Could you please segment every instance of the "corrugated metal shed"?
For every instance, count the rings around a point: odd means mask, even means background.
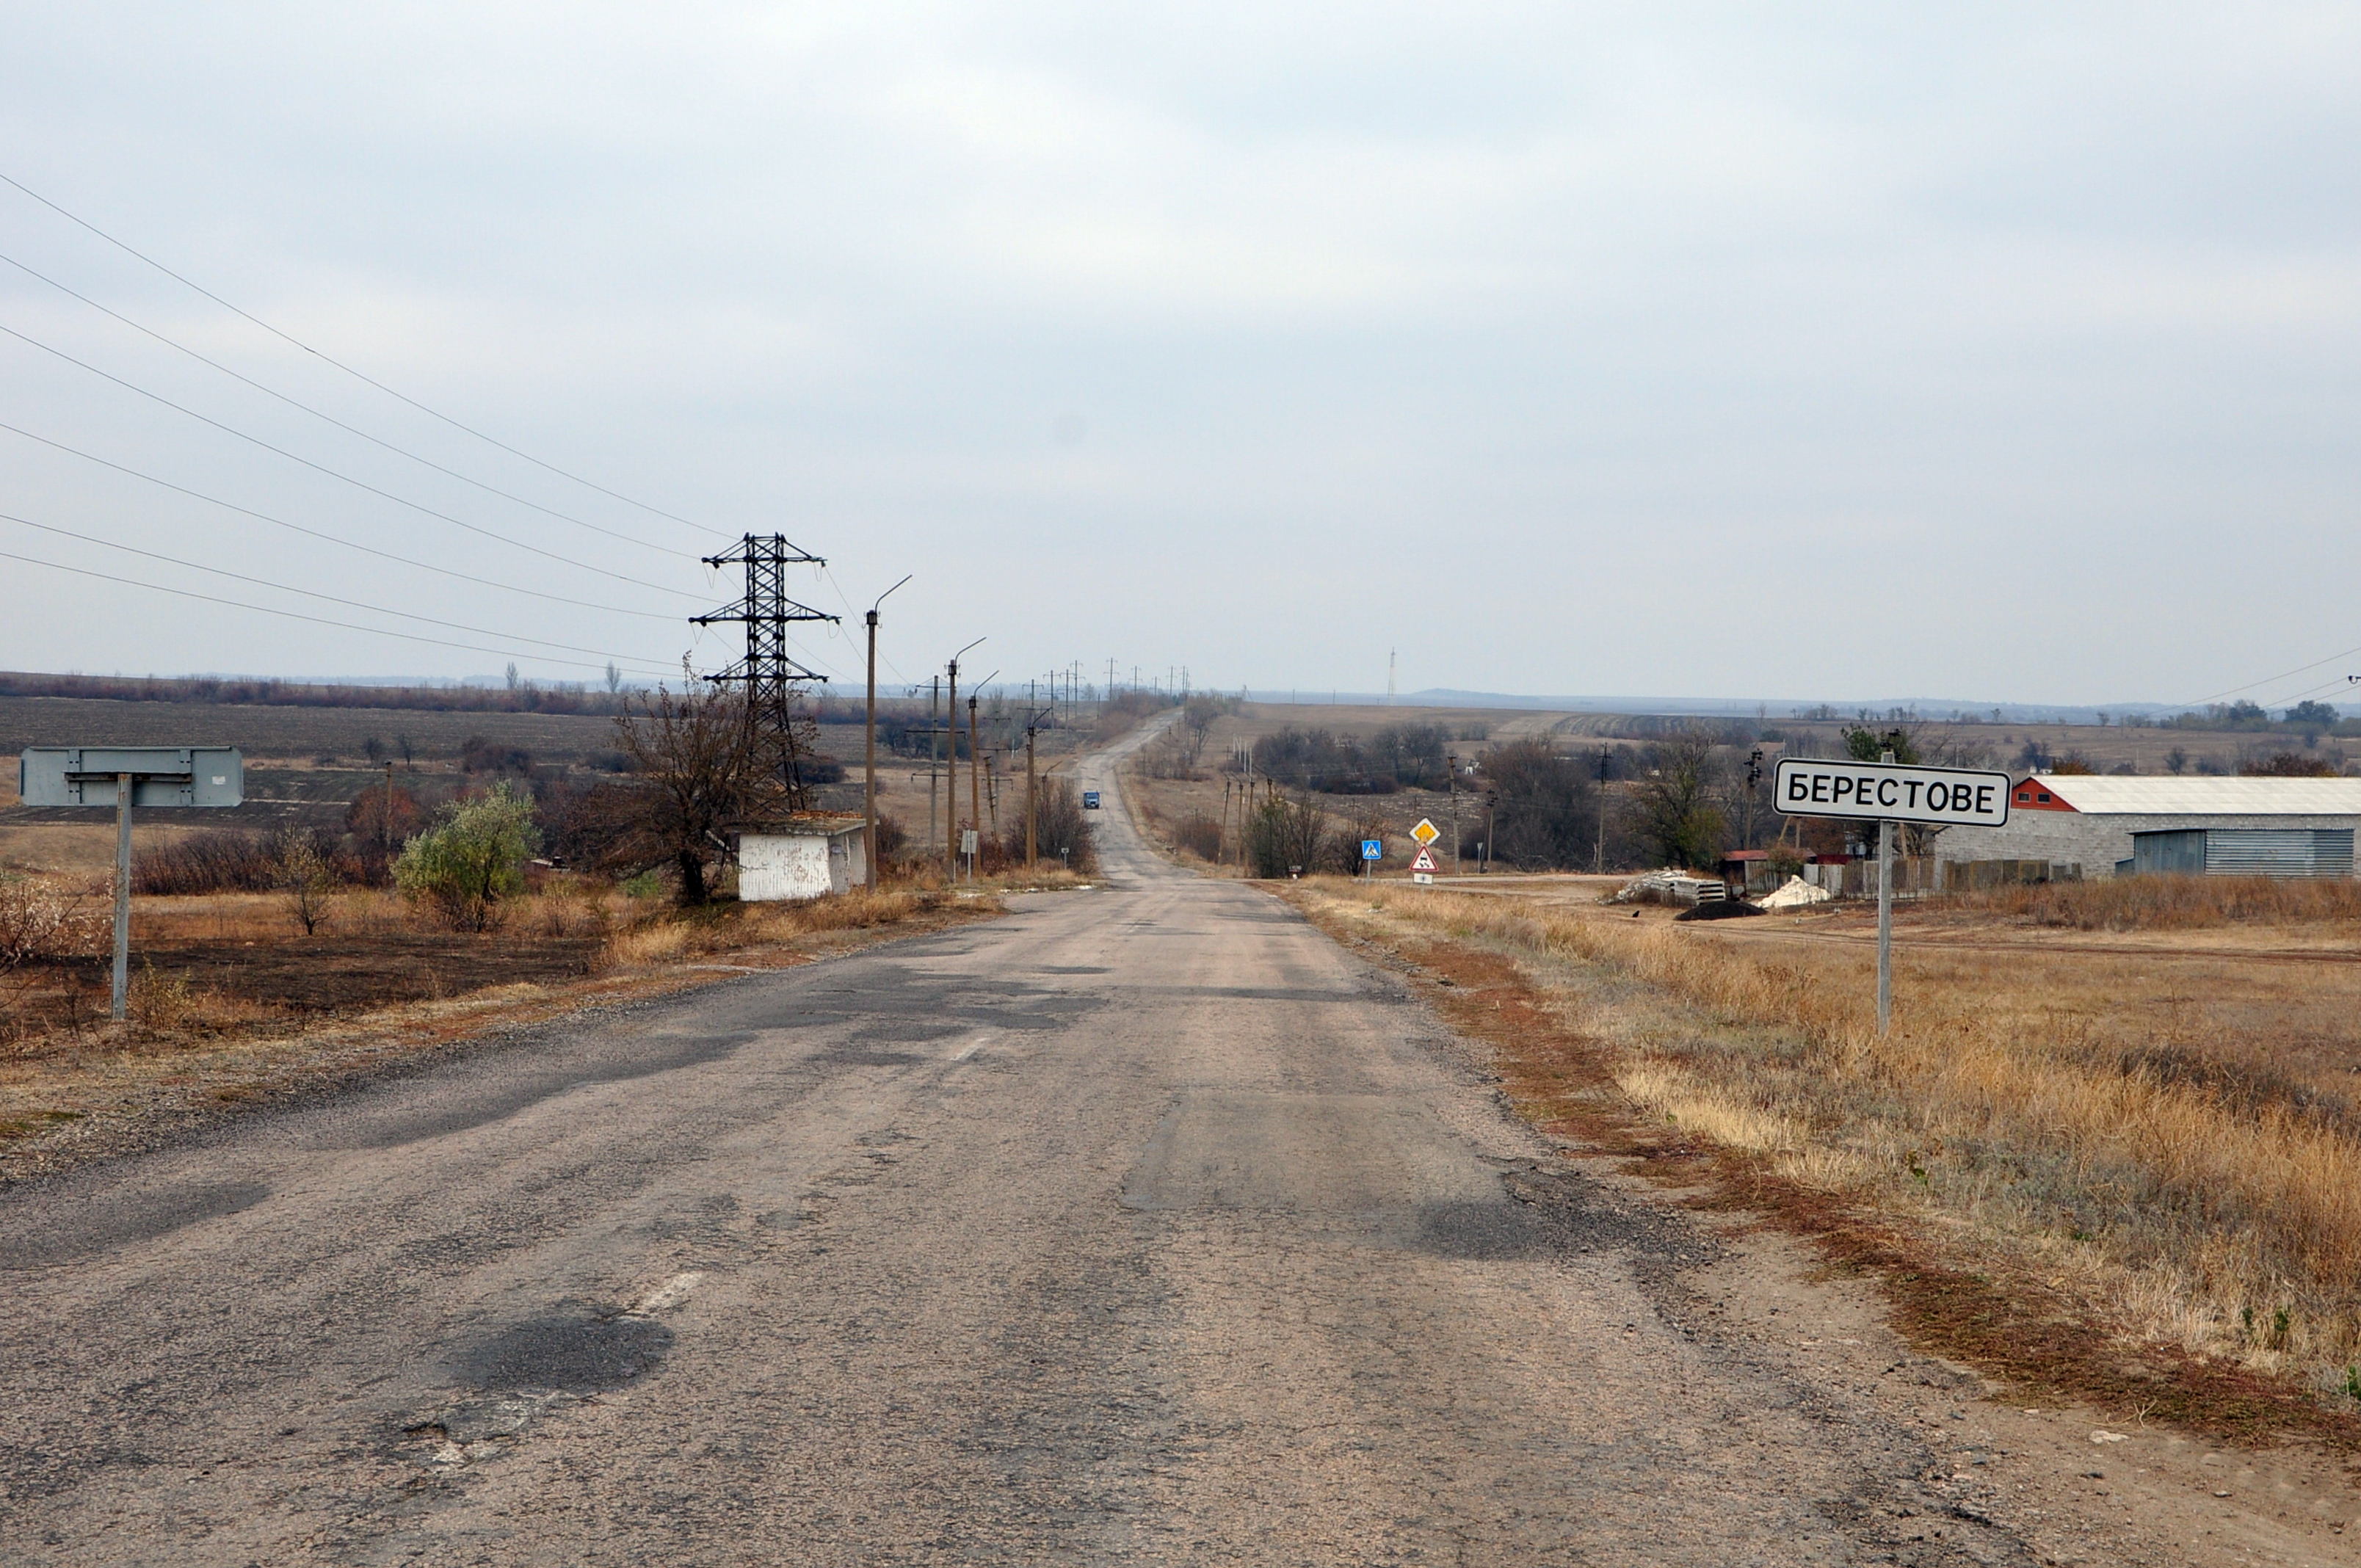
[[[2134,855],[2126,870],[2136,874],[2192,873],[2291,878],[2322,877],[2349,878],[2354,872],[2354,828],[2270,828],[2213,827],[2203,828],[2138,831],[2132,834]]]
[[[2207,830],[2203,828],[2143,831],[2131,834],[2134,850],[2128,870],[2136,874],[2202,873],[2206,869]]]
[[[2303,816],[2361,815],[2361,778],[2176,777],[2037,774],[2040,784],[2079,812],[2151,815],[2252,816],[2269,815]]]
[[[2270,829],[2213,828],[2206,831],[2204,868],[2208,874],[2289,877],[2329,876],[2348,878],[2353,874],[2354,829],[2287,828]]]

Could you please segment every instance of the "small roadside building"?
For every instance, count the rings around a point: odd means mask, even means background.
[[[2087,878],[2174,872],[2298,877],[2354,875],[2355,832],[2361,828],[2361,778],[2092,776],[2035,773],[2017,779],[2012,784],[2009,822],[2002,828],[1949,827],[1936,839],[1932,852],[1946,865],[1983,861],[2048,862],[2053,876]]]
[[[795,901],[843,893],[866,884],[869,871],[865,819],[861,814],[809,812],[741,829],[738,836],[739,896],[741,902]]]

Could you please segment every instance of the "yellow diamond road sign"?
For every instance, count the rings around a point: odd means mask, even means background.
[[[1411,836],[1422,846],[1430,846],[1441,836],[1439,831],[1429,819],[1422,819],[1411,831]]]

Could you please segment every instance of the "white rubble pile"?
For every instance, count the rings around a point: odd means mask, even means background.
[[[1724,896],[1724,884],[1717,879],[1697,878],[1678,871],[1665,870],[1644,873],[1630,882],[1605,901],[1611,904],[1640,903],[1693,905],[1704,899]]]
[[[1791,876],[1782,886],[1757,901],[1759,906],[1767,910],[1778,910],[1802,907],[1832,901],[1832,894],[1828,889],[1806,883],[1799,876]]]

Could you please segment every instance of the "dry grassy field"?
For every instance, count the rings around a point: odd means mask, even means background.
[[[691,913],[561,875],[515,901],[499,928],[476,934],[445,930],[393,894],[357,889],[336,896],[323,929],[303,936],[280,895],[242,894],[136,900],[129,1021],[106,1022],[105,926],[93,921],[77,957],[0,965],[0,1180],[137,1145],[158,1125],[291,1092],[593,1003],[621,1001],[708,982],[722,972],[785,967],[887,937],[996,914],[998,884],[954,893],[910,884],[792,905],[723,905]]]
[[[1752,1161],[1769,1177],[1906,1227],[1927,1254],[1956,1268],[2007,1281],[2031,1319],[2049,1301],[2123,1338],[2199,1365],[2234,1366],[2299,1388],[2348,1412],[2361,1395],[2361,893],[2344,883],[2297,888],[2190,878],[2168,892],[2114,883],[2060,885],[1907,907],[1897,921],[1894,1030],[1875,1030],[1873,916],[1860,907],[1696,925],[1598,902],[1601,883],[1504,879],[1481,893],[1330,881],[1293,890],[1323,920],[1406,944],[1444,943],[1508,959],[1603,1066],[1601,1083],[1538,1065],[1523,1078],[1530,1113],[1546,1124],[1603,1097]]]

